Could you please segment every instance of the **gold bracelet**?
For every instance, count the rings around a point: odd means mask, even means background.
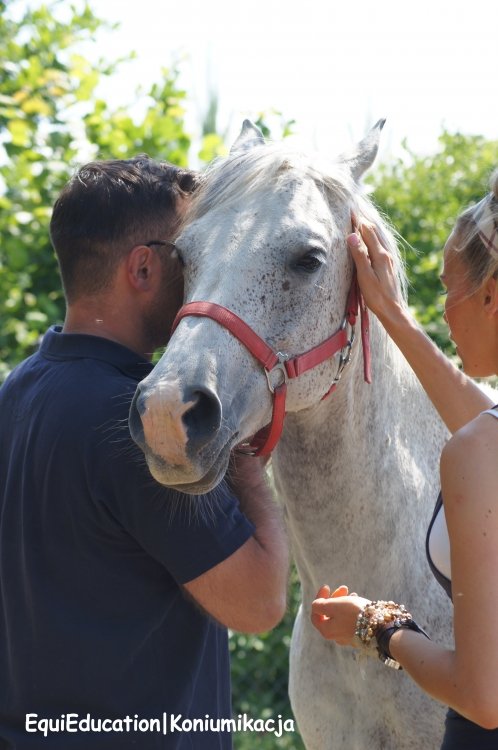
[[[359,613],[356,623],[355,634],[365,646],[368,646],[379,630],[391,624],[397,627],[404,625],[412,620],[412,616],[403,605],[399,605],[392,601],[387,601],[377,600],[366,604]]]

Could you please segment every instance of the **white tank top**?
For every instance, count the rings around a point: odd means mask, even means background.
[[[444,505],[441,506],[433,522],[428,541],[428,552],[433,565],[444,577],[451,581],[450,549],[450,545],[446,521],[444,513]],[[488,410],[483,411],[482,414],[489,414],[498,419],[498,405]]]

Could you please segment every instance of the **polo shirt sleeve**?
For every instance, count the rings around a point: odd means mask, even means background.
[[[123,442],[118,449],[112,442],[101,443],[94,457],[101,465],[95,473],[96,488],[93,497],[98,497],[114,520],[151,556],[163,565],[177,582],[181,584],[194,579],[228,558],[253,535],[255,527],[240,510],[238,501],[224,481],[211,492],[200,496],[189,496],[164,487],[155,481],[149,471],[142,453],[130,439],[126,447]]]

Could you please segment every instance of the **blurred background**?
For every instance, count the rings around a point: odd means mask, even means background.
[[[498,166],[498,60],[496,38],[498,7],[483,0],[402,3],[386,0],[346,3],[318,0],[305,4],[289,0],[254,0],[240,5],[222,0],[141,0],[139,4],[110,0],[88,2],[0,0],[0,382],[18,361],[33,352],[48,325],[63,322],[64,306],[55,258],[47,234],[53,200],[78,165],[95,158],[127,158],[139,153],[200,169],[213,158],[225,154],[246,116],[257,123],[269,139],[291,138],[302,150],[316,150],[332,156],[352,146],[379,118],[387,118],[378,159],[365,183],[375,202],[399,233],[410,279],[410,302],[423,326],[442,348],[452,353],[442,320],[441,287],[438,279],[443,244],[459,211],[483,196],[491,171]],[[288,616],[276,630],[259,637],[231,634],[234,712],[252,716],[293,718],[287,698],[288,649],[293,619],[299,600],[299,587],[294,573],[290,591]],[[261,748],[302,748],[298,735],[286,733],[281,739],[265,735],[257,740]],[[237,750],[253,750],[254,735],[235,736]]]

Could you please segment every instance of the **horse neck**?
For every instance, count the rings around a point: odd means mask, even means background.
[[[352,360],[334,392],[325,400],[311,409],[287,416],[281,443],[274,460],[274,472],[277,489],[286,507],[289,533],[303,584],[311,590],[320,580],[320,575],[335,566],[337,574],[345,580],[363,581],[367,571],[356,569],[349,548],[352,537],[360,549],[374,548],[385,533],[386,519],[395,526],[402,511],[404,520],[398,526],[416,535],[424,503],[431,505],[436,495],[438,454],[443,440],[443,430],[432,407],[406,362],[376,320],[371,320],[372,384],[364,383],[361,349],[357,342]],[[387,567],[392,564],[386,559],[385,577],[392,580],[393,571]]]

